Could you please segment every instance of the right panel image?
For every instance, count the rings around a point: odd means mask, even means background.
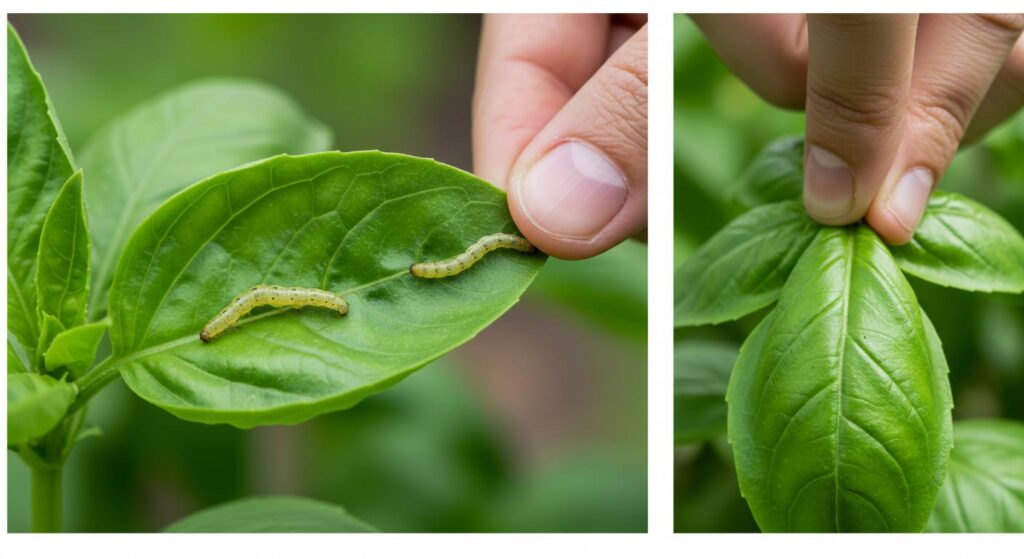
[[[1024,532],[1024,202],[1024,14],[790,14],[675,15],[675,280],[674,285],[675,531],[682,532]]]

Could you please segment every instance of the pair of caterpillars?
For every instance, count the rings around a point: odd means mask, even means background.
[[[327,308],[344,315],[348,313],[348,305],[344,298],[333,292],[312,288],[257,285],[239,295],[204,326],[199,336],[205,344],[237,323],[241,318],[257,307],[268,306],[279,308],[300,308],[309,306]],[[424,278],[442,278],[456,275],[468,269],[490,252],[503,247],[523,252],[534,252],[534,248],[526,239],[514,234],[497,233],[483,237],[471,245],[462,254],[446,260],[412,264],[409,272],[414,276]]]

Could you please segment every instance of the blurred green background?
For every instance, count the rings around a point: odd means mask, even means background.
[[[761,100],[727,70],[689,18],[680,14],[675,20],[675,168],[674,172],[675,264],[677,268],[704,241],[734,217],[722,194],[723,186],[737,180],[758,151],[776,137],[803,133],[803,113],[780,110]],[[920,303],[935,324],[946,352],[955,403],[954,418],[993,417],[1024,419],[1024,298],[963,292],[910,278]],[[675,530],[681,532],[727,532],[758,531],[738,488],[730,451],[723,435],[712,443],[677,446],[675,465]],[[1024,232],[1024,112],[991,133],[982,143],[963,149],[938,187],[963,193],[988,205]],[[739,346],[767,311],[762,311],[741,320],[714,327],[678,329],[675,341],[715,340]]]
[[[153,531],[201,508],[248,495],[296,494],[340,504],[356,516],[386,531],[646,531],[646,424],[646,245],[629,242],[599,257],[583,262],[550,261],[523,301],[474,340],[394,387],[349,410],[290,427],[265,427],[246,431],[184,422],[138,399],[118,381],[93,401],[88,418],[105,432],[79,444],[66,466],[65,529],[72,531]],[[462,168],[470,169],[470,108],[480,17],[464,15],[19,15],[10,17],[50,92],[73,150],[78,150],[103,123],[157,93],[193,79],[227,75],[262,79],[291,94],[309,115],[326,123],[334,132],[338,150],[379,149],[435,158]],[[18,456],[8,451],[8,530],[27,531],[29,475]]]

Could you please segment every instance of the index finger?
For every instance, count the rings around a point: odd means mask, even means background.
[[[484,18],[473,105],[473,148],[474,170],[477,175],[502,188],[506,186],[512,167],[525,147],[600,66],[606,56],[610,19],[607,15],[589,14],[517,15],[489,15]]]

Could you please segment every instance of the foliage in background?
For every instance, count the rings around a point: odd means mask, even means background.
[[[777,137],[800,132],[802,115],[771,108],[751,93],[722,65],[687,17],[676,18],[676,163],[675,182],[677,267],[718,230],[744,210],[743,187],[758,166],[756,154]],[[910,278],[917,300],[934,324],[943,343],[956,407],[953,418],[988,417],[1024,419],[1024,353],[1018,349],[1024,336],[1024,306],[1019,297],[962,293]],[[967,148],[957,157],[939,188],[961,192],[995,210],[1019,230],[1024,229],[1024,163],[1018,155],[1024,152],[1024,114],[994,131],[982,144]],[[699,451],[699,443],[677,448],[676,530],[681,531],[742,531],[757,530],[748,513],[721,517],[716,523],[700,517],[702,509],[687,505],[687,499],[711,500],[730,510],[748,510],[738,491],[730,453]],[[763,310],[734,323],[713,327],[677,329],[676,341],[697,345],[705,340],[742,342],[765,316]],[[1011,486],[1002,495],[1010,501],[1024,498],[1020,489]],[[711,447],[725,446],[721,435],[709,443]],[[951,472],[959,459],[954,449]],[[756,172],[766,177],[763,167]]]

